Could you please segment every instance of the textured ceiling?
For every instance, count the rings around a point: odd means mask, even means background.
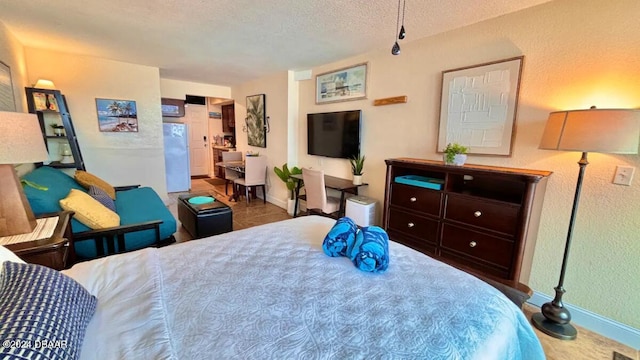
[[[163,78],[231,86],[283,70],[302,70],[373,50],[391,49],[396,34],[397,0],[391,0],[104,0],[0,0],[0,19],[25,46],[47,49],[158,67]],[[406,0],[405,26],[407,33],[406,42],[460,27],[543,3],[550,0]]]

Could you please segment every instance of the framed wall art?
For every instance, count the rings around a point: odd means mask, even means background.
[[[524,56],[444,71],[442,77],[442,87],[440,111],[440,120],[437,147],[437,152],[442,152],[448,143],[458,143],[469,148],[469,154],[477,154],[510,156],[514,137],[520,79]]]
[[[366,99],[367,79],[367,63],[362,63],[350,67],[344,68],[321,74],[316,76],[316,104],[320,104],[361,99]]]
[[[136,103],[135,101],[125,100],[103,99],[96,98],[96,103],[99,127],[100,132],[138,132],[138,124]]]
[[[259,147],[266,148],[266,138],[267,126],[265,102],[265,94],[257,94],[259,95],[246,96],[246,102],[247,114],[245,127],[248,139],[248,145]]]
[[[10,67],[6,64],[0,60],[0,111],[16,111],[15,97],[14,96]]]

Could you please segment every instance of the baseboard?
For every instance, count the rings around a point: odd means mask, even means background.
[[[572,319],[572,323],[635,349],[640,349],[640,330],[618,322],[587,310],[564,302],[564,306],[570,311]],[[545,303],[552,301],[554,299],[545,294],[544,294],[535,291],[533,295],[527,302],[535,306],[540,307]]]
[[[286,210],[287,208],[287,203],[286,201],[282,201],[282,199],[277,198],[268,194],[267,195],[267,202],[277,206]]]

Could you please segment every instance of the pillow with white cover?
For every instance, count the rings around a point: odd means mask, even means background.
[[[55,270],[39,265],[6,261],[1,264],[0,281],[0,339],[0,359],[78,359],[87,326],[96,309],[97,299],[73,279]]]
[[[15,254],[12,251],[1,245],[0,246],[0,276],[2,273],[2,269],[1,265],[6,261],[9,261],[19,263],[26,263]]]

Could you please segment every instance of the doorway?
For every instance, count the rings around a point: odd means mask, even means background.
[[[209,174],[210,154],[208,142],[208,117],[206,105],[188,104],[185,107],[185,121],[188,125],[189,137],[189,147],[191,172],[190,176],[206,176]]]

